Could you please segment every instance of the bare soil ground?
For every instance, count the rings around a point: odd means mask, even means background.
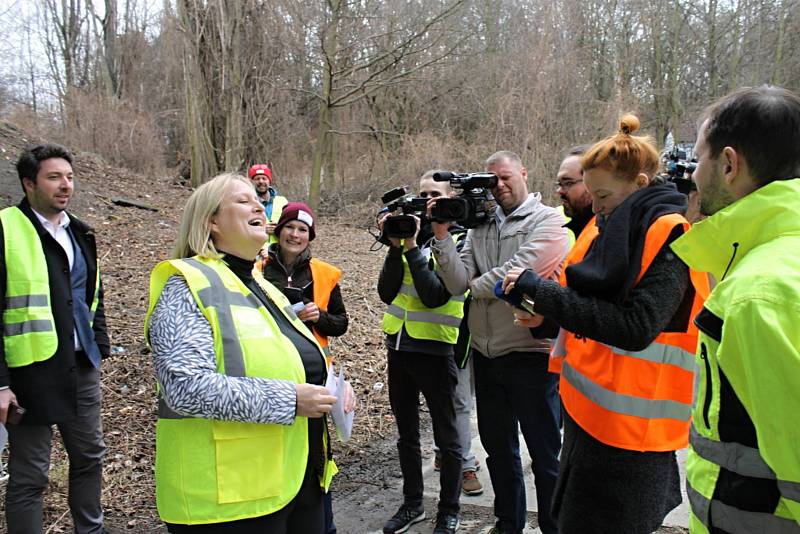
[[[103,364],[103,422],[108,450],[103,473],[104,479],[103,502],[111,532],[165,532],[155,509],[153,470],[155,414],[155,386],[149,353],[142,334],[148,296],[148,275],[157,262],[166,258],[173,243],[182,208],[191,191],[170,177],[145,177],[108,165],[91,153],[76,154],[76,195],[69,209],[96,229],[106,293],[106,311],[114,354]],[[349,331],[331,346],[360,398],[353,438],[348,444],[337,443],[335,453],[341,472],[334,482],[334,505],[342,534],[374,531],[399,505],[401,481],[395,446],[395,427],[388,400],[385,357],[380,322],[383,310],[375,288],[385,250],[370,252],[373,239],[366,231],[366,224],[354,225],[352,217],[342,215],[321,218],[313,253],[343,269],[342,291],[351,321]],[[46,530],[49,534],[72,531],[66,500],[68,465],[60,439],[54,439],[50,488],[45,498]],[[20,130],[0,122],[0,208],[17,202],[22,195],[14,164],[22,147],[30,142]],[[154,206],[157,212],[115,205],[110,201],[118,196]],[[491,516],[491,510],[465,504],[464,517]],[[0,533],[6,530],[4,514],[0,513]],[[0,503],[4,501],[5,486],[0,484]],[[424,443],[430,443],[430,433],[423,431]],[[365,210],[360,220],[370,222]]]
[[[161,532],[154,501],[153,467],[155,412],[155,390],[149,351],[143,339],[143,321],[147,306],[149,272],[158,261],[166,258],[173,243],[182,208],[191,191],[170,177],[145,177],[108,165],[91,153],[76,154],[76,193],[69,210],[96,229],[106,294],[106,313],[115,353],[103,363],[103,421],[108,452],[104,467],[103,502],[111,528],[136,532]],[[342,495],[359,486],[380,478],[380,462],[394,458],[394,445],[385,440],[394,429],[385,382],[385,357],[379,325],[383,309],[374,288],[384,253],[368,251],[374,239],[364,229],[349,225],[343,218],[332,217],[321,221],[313,247],[316,255],[344,269],[341,287],[352,323],[347,334],[333,342],[333,349],[360,397],[354,436],[348,444],[337,444],[337,459],[345,475],[338,477],[337,492]],[[33,141],[10,124],[0,123],[0,208],[18,202],[22,195],[14,164],[22,147]],[[47,532],[70,532],[72,528],[66,504],[68,464],[58,438],[54,442],[50,490],[46,496]],[[158,212],[114,205],[110,200],[121,197],[156,207]],[[0,532],[5,531],[4,517],[0,513]],[[397,472],[396,466],[387,467],[386,472]],[[0,499],[4,498],[4,486],[0,486]]]

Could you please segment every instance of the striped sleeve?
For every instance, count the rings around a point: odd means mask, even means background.
[[[293,424],[296,412],[296,392],[294,384],[288,381],[249,377],[230,377],[217,372],[211,326],[198,307],[184,279],[177,275],[169,279],[160,296],[152,315],[150,325],[150,341],[153,353],[155,373],[165,401],[170,408],[181,415],[221,420],[258,423]]]

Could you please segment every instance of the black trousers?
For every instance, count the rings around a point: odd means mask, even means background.
[[[56,424],[69,457],[69,479],[68,502],[76,533],[81,534],[102,532],[104,518],[101,503],[102,461],[106,451],[101,422],[101,404],[100,369],[80,366],[76,369],[78,414],[74,421]],[[9,534],[35,534],[43,532],[43,495],[48,485],[53,432],[52,425],[23,425],[8,425],[10,452],[8,468],[10,477],[6,493],[6,516]]]
[[[454,392],[457,381],[457,369],[453,358],[448,356],[432,355],[388,349],[388,377],[390,402],[398,428],[399,438],[397,443],[401,470],[404,480],[403,485],[404,503],[416,507],[421,506],[423,498],[423,485],[419,425],[419,393],[423,394],[430,412],[435,440],[441,454],[440,491],[438,508],[441,513],[458,514],[462,477],[462,455],[456,423]]]
[[[242,520],[201,525],[166,524],[168,531],[173,534],[187,533],[194,534],[324,534],[325,518],[323,499],[323,492],[313,467],[309,461],[304,480],[298,493],[292,501],[280,510],[269,515]]]
[[[560,406],[558,394],[558,375],[548,372],[548,353],[516,352],[493,358],[489,358],[474,350],[473,355],[478,424],[481,441],[488,455],[487,464],[495,496],[494,511],[503,532],[521,533],[526,523],[526,495],[520,455],[518,433],[521,428],[531,459],[537,497],[539,526],[544,534],[558,534],[558,529],[551,513],[551,504],[558,474],[558,457],[561,445],[560,424]]]

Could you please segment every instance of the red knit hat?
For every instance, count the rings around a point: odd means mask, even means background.
[[[309,242],[315,238],[315,217],[313,213],[305,203],[299,202],[289,202],[283,209],[275,228],[275,235],[279,236],[282,228],[290,221],[298,220],[305,223],[309,228]]]
[[[272,185],[273,178],[272,177],[272,171],[267,164],[256,164],[251,166],[248,172],[248,175],[251,180],[257,175],[264,175],[268,180],[270,185]]]

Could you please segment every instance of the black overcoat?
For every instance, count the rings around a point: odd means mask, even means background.
[[[40,223],[27,200],[23,198],[18,207],[32,222],[40,238],[48,268],[51,302],[58,341],[57,350],[51,358],[22,367],[8,368],[6,364],[4,345],[0,343],[0,386],[10,386],[17,398],[19,405],[27,410],[21,424],[51,424],[71,421],[76,415],[76,367],[91,365],[84,356],[77,362],[74,347],[74,329],[72,309],[72,294],[69,265],[66,253],[61,246]],[[87,263],[88,273],[86,301],[91,305],[97,274],[97,251],[94,233],[90,227],[69,213],[70,227]],[[99,292],[99,301],[93,325],[96,340],[103,359],[109,355],[110,347],[104,311],[103,289],[101,284]],[[5,257],[4,234],[0,224],[0,317],[2,317],[5,305],[6,279],[6,262],[14,259]]]

